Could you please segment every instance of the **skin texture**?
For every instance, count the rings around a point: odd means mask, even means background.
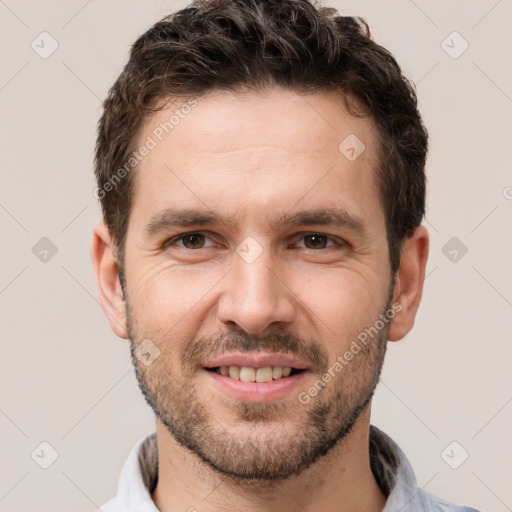
[[[152,498],[160,510],[225,510],[236,505],[237,510],[359,510],[380,511],[386,502],[369,467],[368,442],[371,399],[384,357],[386,342],[400,340],[412,327],[421,296],[428,250],[428,234],[422,225],[404,242],[400,269],[395,279],[390,273],[384,214],[375,183],[378,137],[371,118],[356,119],[346,111],[342,98],[324,92],[302,97],[292,92],[276,90],[237,94],[218,91],[198,99],[198,104],[141,162],[135,176],[135,190],[127,232],[125,268],[126,298],[120,285],[114,247],[108,229],[101,223],[95,230],[92,253],[102,304],[115,334],[129,340],[140,388],[155,413],[160,463],[159,481]],[[284,352],[300,357],[309,367],[293,390],[278,400],[251,403],[235,399],[210,379],[202,366],[213,357],[237,350]],[[298,400],[336,361],[364,329],[373,325],[395,303],[401,310],[307,405]],[[218,214],[232,225],[168,227],[149,233],[146,227],[155,216],[169,208],[197,209]],[[356,231],[349,225],[272,225],[283,214],[341,207],[361,228]],[[353,162],[338,150],[339,143],[353,133],[365,144],[365,151]],[[148,119],[140,136],[141,142],[181,104],[175,103]],[[138,345],[148,338],[160,353],[149,366],[135,358]],[[250,264],[236,252],[249,238],[251,250],[261,252]],[[197,233],[196,238],[175,239],[185,233]]]

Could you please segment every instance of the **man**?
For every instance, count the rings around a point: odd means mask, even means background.
[[[102,304],[115,334],[130,341],[132,358],[141,391],[156,415],[156,432],[137,443],[122,470],[117,496],[102,507],[102,511],[362,511],[469,511],[418,489],[412,468],[401,450],[387,435],[369,424],[371,400],[380,375],[387,342],[401,339],[411,330],[421,297],[428,251],[428,233],[421,223],[424,212],[427,135],[417,111],[415,94],[391,54],[371,40],[365,21],[341,16],[333,9],[317,8],[305,0],[202,0],[154,25],[134,43],[129,61],[105,100],[96,149],[96,177],[105,221],[95,229],[92,253]]]

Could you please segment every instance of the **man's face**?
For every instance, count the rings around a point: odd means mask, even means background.
[[[204,97],[142,161],[137,172],[127,236],[125,265],[127,312],[133,359],[142,391],[160,421],[178,441],[222,473],[243,477],[284,478],[309,466],[347,434],[362,410],[366,410],[377,381],[385,351],[387,325],[341,368],[333,365],[350,347],[353,340],[389,309],[392,291],[384,215],[376,187],[377,135],[371,119],[356,119],[347,112],[341,98],[321,93],[304,97],[276,89],[272,93],[239,95],[217,92]],[[141,146],[160,124],[169,120],[178,103],[148,119],[139,140]],[[159,355],[148,366],[134,355],[142,340],[144,346]],[[330,369],[332,377],[316,394],[307,391]],[[357,157],[356,136],[366,149]],[[291,368],[291,376],[278,378],[283,368]]]

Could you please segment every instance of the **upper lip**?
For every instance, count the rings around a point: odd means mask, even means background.
[[[232,352],[216,357],[203,365],[207,368],[213,368],[221,366],[235,366],[259,368],[280,366],[303,370],[307,370],[310,366],[303,361],[289,354],[273,352]]]

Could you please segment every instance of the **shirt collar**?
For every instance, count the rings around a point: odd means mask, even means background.
[[[377,482],[387,500],[385,507],[382,512],[393,512],[397,511],[406,512],[416,510],[424,504],[423,496],[418,489],[414,472],[404,453],[392,439],[375,426],[370,425],[370,462],[372,471]],[[158,453],[156,432],[141,438],[133,448],[123,467],[119,480],[117,496],[105,504],[102,508],[103,512],[118,510],[125,512],[159,512],[152,500],[151,495],[156,487],[158,479]]]

